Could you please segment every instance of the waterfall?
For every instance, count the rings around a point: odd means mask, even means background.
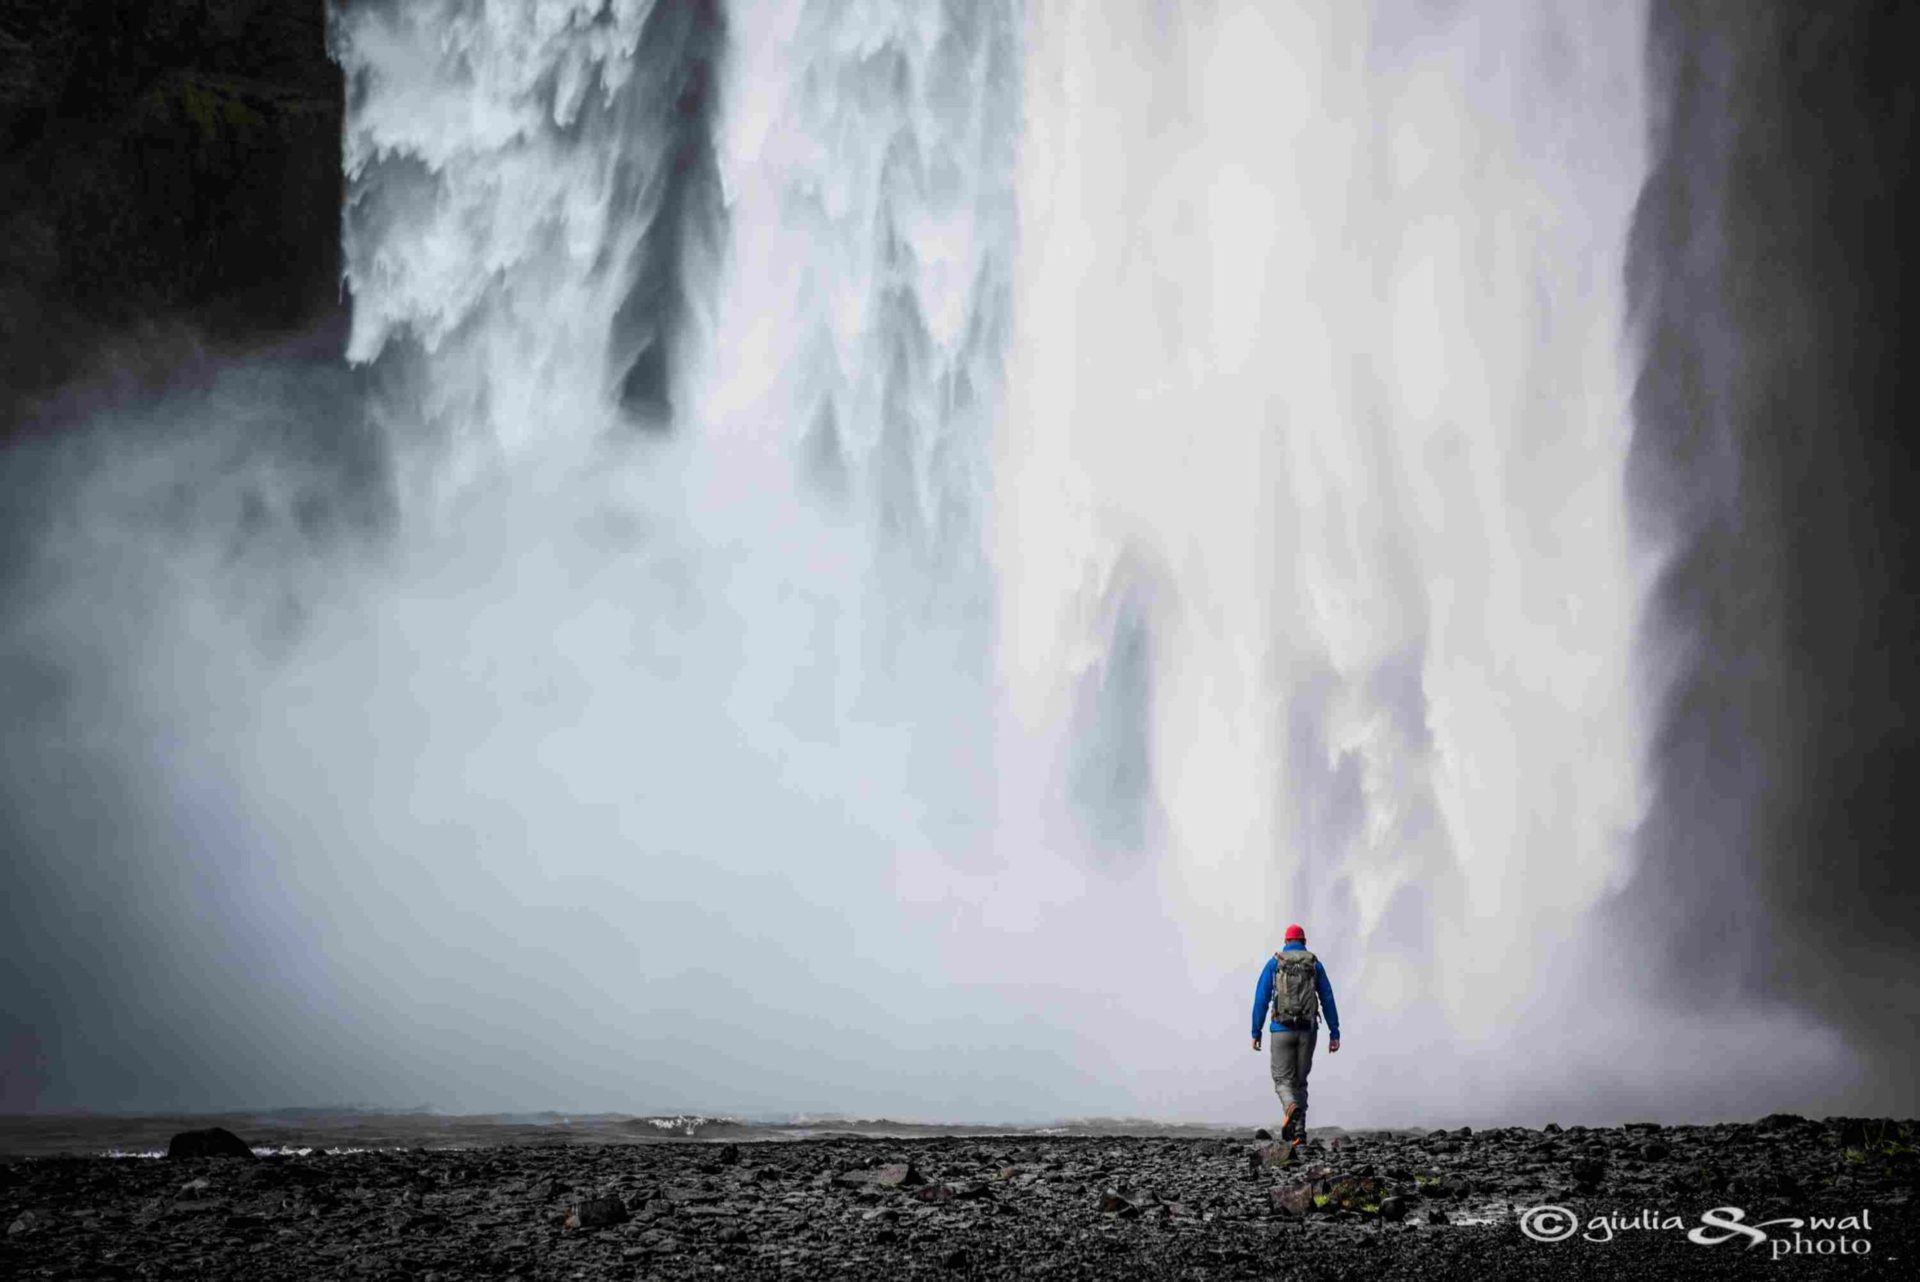
[[[1147,745],[1133,777],[1166,823],[1159,881],[1205,969],[1256,956],[1290,918],[1306,921],[1378,1019],[1430,1009],[1479,1034],[1512,1019],[1581,912],[1616,882],[1640,807],[1640,710],[1628,662],[1645,571],[1627,542],[1623,477],[1630,432],[1622,259],[1642,157],[1638,10],[1580,5],[1226,5],[1178,18],[1162,5],[1035,5],[1030,19],[1012,385],[996,456],[1002,654],[1015,699],[1029,725],[1059,722],[1114,665],[1146,665],[1125,720]],[[1472,967],[1436,965],[1444,950],[1472,950]]]
[[[584,774],[591,726],[623,704],[625,753],[693,782],[649,745],[711,700],[737,737],[802,793],[837,797],[903,899],[975,915],[932,973],[1007,982],[980,954],[999,948],[1061,984],[1060,958],[985,923],[1081,931],[1066,903],[1153,934],[1180,962],[1127,979],[1150,994],[1233,983],[1296,917],[1342,966],[1353,1004],[1408,1038],[1489,1034],[1522,1008],[1543,965],[1617,877],[1642,802],[1630,646],[1643,575],[1626,538],[1623,472],[1630,429],[1621,261],[1640,173],[1640,14],[1581,6],[1230,5],[1182,16],[1156,5],[562,4],[442,4],[346,7],[334,31],[350,79],[348,264],[356,360],[374,362],[376,411],[440,493],[517,493],[557,466],[646,532],[598,570],[620,601],[540,599],[518,574],[503,611],[610,613],[674,653],[671,695],[588,642],[569,716],[521,729]],[[553,509],[468,497],[502,557],[573,538]],[[550,663],[517,636],[491,670]],[[709,764],[740,782],[756,769],[727,750]],[[1437,964],[1469,939],[1478,967]]]
[[[182,445],[155,476],[103,468],[60,591],[44,594],[45,652],[84,634],[117,680],[75,700],[73,751],[142,784],[107,848],[158,886],[213,884],[242,911],[168,910],[225,924],[205,953],[280,967],[290,1009],[256,1013],[281,1034],[237,1077],[384,1104],[765,1112],[838,1108],[952,1120],[1133,1113],[1242,1119],[1269,1101],[1242,1041],[1254,974],[1291,919],[1328,959],[1356,1045],[1328,1120],[1483,1119],[1517,1098],[1572,1098],[1524,1070],[1433,1081],[1523,1020],[1592,904],[1617,882],[1642,798],[1632,637],[1647,570],[1625,532],[1629,385],[1621,262],[1643,159],[1639,7],[1560,3],[1413,4],[747,0],[337,0],[330,41],[347,77],[345,258],[358,412],[229,380],[180,415]],[[383,462],[313,477],[229,408],[242,395],[302,450],[372,450]],[[307,511],[342,492],[385,514],[352,537],[312,537]]]

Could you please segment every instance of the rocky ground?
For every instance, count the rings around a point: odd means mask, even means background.
[[[788,1275],[1107,1278],[1755,1275],[1782,1268],[1835,1276],[1911,1276],[1920,1252],[1913,1213],[1914,1123],[1778,1117],[1746,1125],[1344,1134],[1318,1138],[1299,1159],[1262,1139],[1035,1135],[532,1146],[167,1158],[39,1157],[0,1164],[0,1276],[24,1278],[660,1278]],[[1548,1203],[1569,1208],[1580,1227],[1563,1241],[1534,1241],[1520,1227],[1525,1210]],[[1713,1246],[1688,1240],[1705,1211],[1737,1206],[1748,1224],[1789,1216],[1809,1223],[1748,1232],[1705,1226]],[[1810,1216],[1864,1218],[1859,1224],[1812,1224]],[[1548,1217],[1526,1222],[1548,1236],[1561,1228]],[[1645,1227],[1647,1216],[1684,1222]]]

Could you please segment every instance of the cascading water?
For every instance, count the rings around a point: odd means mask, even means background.
[[[1460,1027],[1506,1019],[1535,980],[1531,968],[1616,874],[1641,803],[1629,654],[1639,592],[1625,534],[1623,470],[1630,433],[1621,261],[1643,154],[1638,132],[1641,19],[1633,10],[1525,4],[1459,10],[1335,4],[1231,7],[1178,23],[1153,6],[1036,6],[1030,58],[1014,389],[1001,440],[1003,635],[1019,704],[1034,725],[1058,720],[1100,651],[1154,655],[1133,724],[1151,746],[1142,772],[1168,825],[1163,882],[1209,965],[1255,954],[1285,914],[1311,920],[1379,1012],[1436,1001]],[[1437,949],[1470,939],[1478,967],[1435,967]]]
[[[1617,874],[1642,803],[1631,639],[1644,573],[1627,545],[1623,471],[1629,435],[1621,261],[1642,159],[1639,9],[1585,5],[1120,4],[358,0],[336,6],[332,41],[348,77],[346,261],[367,410],[391,459],[391,518],[377,539],[283,558],[158,550],[136,529],[108,552],[96,509],[88,555],[115,568],[164,559],[179,590],[136,619],[124,706],[168,730],[152,812],[156,868],[219,868],[260,927],[231,951],[277,959],[301,1010],[257,1076],[290,1093],[457,1107],[834,1108],[956,1119],[1122,1112],[1245,1118],[1270,1098],[1243,1041],[1253,975],[1287,919],[1304,920],[1333,969],[1354,1046],[1322,1087],[1328,1121],[1497,1116],[1516,1101],[1576,1098],[1522,1068],[1441,1076],[1519,1027],[1562,1028],[1527,1005],[1575,955],[1562,947]],[[76,631],[126,607],[77,587],[45,613]],[[235,595],[294,602],[271,653]],[[263,488],[258,467],[204,481],[245,511]]]
[[[724,244],[724,261],[669,263],[694,328],[652,374],[673,386],[675,450],[619,466],[674,471],[693,495],[694,548],[732,544],[752,569],[810,598],[800,614],[744,612],[756,635],[784,640],[744,657],[743,730],[785,726],[789,761],[887,723],[909,763],[937,750],[941,766],[896,775],[930,859],[993,870],[984,899],[1029,897],[1035,864],[1090,864],[1123,881],[1145,860],[1193,976],[1244,971],[1287,915],[1310,918],[1368,1011],[1439,1007],[1454,1026],[1483,1031],[1527,993],[1530,967],[1607,884],[1639,806],[1628,651],[1636,599],[1621,498],[1627,439],[1619,261],[1637,175],[1639,19],[1566,6],[1444,16],[1354,6],[1234,7],[1177,21],[1152,6],[1038,6],[1022,21],[1008,6],[737,4],[689,42],[684,7],[582,3],[347,9],[336,31],[355,91],[348,145],[356,359],[411,340],[388,419],[430,421],[495,446],[507,475],[618,428],[621,325],[640,259],[665,247]],[[667,84],[721,66],[708,140],[725,206],[663,199],[689,164]],[[1493,980],[1434,967],[1438,947],[1468,931]],[[1022,791],[988,783],[997,754],[1041,782]],[[747,506],[782,515],[751,529],[711,513]],[[831,564],[781,564],[811,542]],[[795,722],[775,705],[808,704],[822,720]],[[1014,855],[1010,833],[1050,848]],[[819,760],[831,777],[858,755]]]

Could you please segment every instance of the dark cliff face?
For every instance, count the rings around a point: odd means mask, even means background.
[[[11,431],[33,399],[66,381],[99,373],[109,352],[118,373],[162,372],[194,343],[239,350],[334,321],[344,313],[339,283],[341,77],[325,50],[325,0],[119,0],[111,4],[16,0],[0,12],[0,384],[0,431]]]
[[[1671,555],[1652,601],[1642,663],[1666,685],[1651,765],[1657,789],[1617,928],[1656,943],[1671,987],[1690,1005],[1785,999],[1836,1025],[1888,1073],[1876,1102],[1910,1109],[1916,1033],[1910,1010],[1920,965],[1912,922],[1920,908],[1920,808],[1912,793],[1920,771],[1920,624],[1913,548],[1920,477],[1913,431],[1920,398],[1913,375],[1916,283],[1912,230],[1920,221],[1912,164],[1920,141],[1920,94],[1909,52],[1920,40],[1920,9],[1887,3],[1766,9],[1675,2],[1654,6],[1650,51],[1657,158],[1634,221],[1629,277],[1642,352],[1630,486],[1643,529]]]

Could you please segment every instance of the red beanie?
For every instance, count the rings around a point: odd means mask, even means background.
[[[1289,925],[1286,929],[1284,937],[1286,941],[1298,940],[1305,941],[1306,935],[1304,930],[1298,923]]]

